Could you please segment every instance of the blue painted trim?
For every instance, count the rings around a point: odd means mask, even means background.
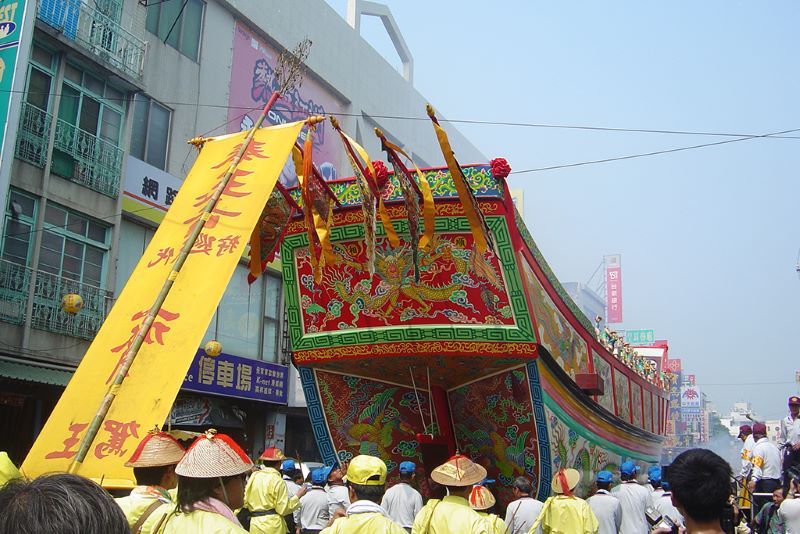
[[[338,460],[331,436],[328,429],[317,385],[315,374],[312,368],[300,366],[298,370],[302,385],[307,405],[307,410],[311,424],[315,440],[318,446],[321,458],[325,465],[338,465]]]
[[[527,364],[527,371],[536,426],[539,452],[539,464],[538,499],[543,501],[550,495],[550,484],[552,477],[552,471],[551,454],[547,421],[544,411],[543,393],[541,388],[537,361],[532,361]]]

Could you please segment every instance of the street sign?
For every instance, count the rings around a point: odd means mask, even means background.
[[[654,330],[651,329],[647,330],[626,330],[624,336],[625,342],[629,343],[634,346],[641,345],[649,345],[655,342]]]

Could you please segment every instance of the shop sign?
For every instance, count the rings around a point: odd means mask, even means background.
[[[230,355],[223,353],[215,357],[208,357],[201,348],[196,354],[182,386],[183,390],[282,404],[287,404],[288,374],[288,367],[277,364]]]

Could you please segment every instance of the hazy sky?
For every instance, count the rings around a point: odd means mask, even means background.
[[[699,385],[723,413],[737,400],[749,400],[758,413],[771,418],[786,415],[786,398],[797,390],[800,281],[795,270],[800,242],[798,227],[800,139],[761,138],[638,159],[511,175],[511,185],[525,189],[525,222],[561,281],[587,281],[606,253],[622,253],[625,329],[655,328],[657,338],[669,339],[671,356],[683,359],[684,372],[695,372]],[[416,88],[449,119],[760,135],[800,128],[800,77],[797,34],[800,6],[796,1],[545,2],[521,1],[500,2],[388,0],[389,5],[414,56]],[[504,156],[515,170],[533,169],[736,139],[732,137],[553,129],[491,125],[458,125],[459,129],[490,158]],[[400,65],[378,19],[364,20],[361,34],[394,63]],[[328,0],[343,15],[347,0]]]

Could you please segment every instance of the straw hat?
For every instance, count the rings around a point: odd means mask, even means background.
[[[125,464],[126,467],[156,467],[176,464],[180,461],[186,450],[169,434],[155,430],[148,433],[140,443],[130,458]]]
[[[580,481],[581,475],[577,470],[570,468],[561,470],[553,477],[551,485],[552,491],[557,494],[566,494],[572,491],[577,486]],[[562,482],[561,477],[562,474],[567,487],[565,488]]]
[[[194,478],[207,478],[232,476],[245,473],[251,470],[253,466],[252,462],[239,445],[234,442],[229,436],[217,433],[215,429],[209,429],[204,435],[197,438],[190,446],[174,471],[179,475]]]
[[[484,486],[480,485],[474,485],[469,497],[470,506],[475,510],[485,510],[490,508],[495,505],[496,500],[490,490]]]
[[[455,455],[432,471],[431,478],[436,482],[445,486],[461,487],[474,485],[486,478],[487,472],[482,466],[473,462],[465,456],[461,455]]]
[[[284,461],[287,457],[283,454],[282,450],[276,447],[270,447],[266,448],[259,458],[259,460],[264,461],[270,462],[277,461]]]

